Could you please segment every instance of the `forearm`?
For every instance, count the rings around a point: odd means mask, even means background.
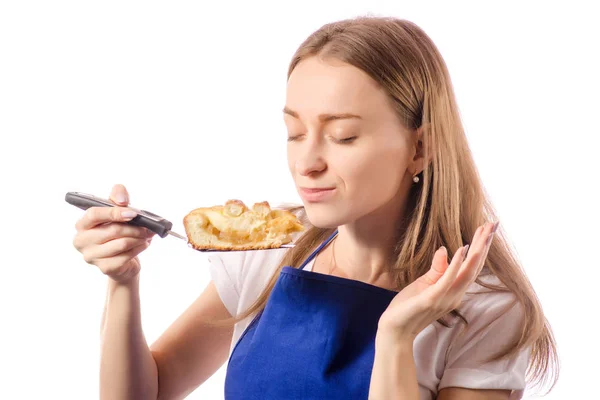
[[[158,391],[158,381],[157,368],[142,331],[139,292],[139,278],[135,277],[131,283],[121,284],[109,279],[106,302],[101,331],[100,393],[100,398],[113,400],[126,399],[156,399]]]
[[[375,347],[375,356],[370,385],[369,396],[369,400],[384,400],[388,399],[401,400],[419,400],[419,392],[413,353],[413,340],[399,341],[382,334],[377,335]]]

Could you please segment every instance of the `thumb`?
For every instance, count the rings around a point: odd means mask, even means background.
[[[110,196],[110,200],[117,204],[121,206],[125,206],[129,204],[129,195],[124,185],[120,184],[117,184],[113,186]]]

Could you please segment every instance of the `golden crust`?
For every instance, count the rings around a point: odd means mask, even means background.
[[[223,211],[226,214],[230,216],[239,216],[243,213],[247,211],[248,209],[244,203],[239,200],[228,200],[225,204]]]
[[[226,251],[267,249],[278,248],[292,241],[291,235],[304,229],[303,225],[292,212],[285,210],[271,210],[268,202],[255,203],[250,210],[241,200],[229,200],[223,205],[197,208],[189,212],[183,219],[184,226],[189,244],[194,248],[200,250],[213,250]]]
[[[230,205],[237,205],[245,209],[247,209],[246,205],[240,200],[235,199],[231,199],[226,201],[225,206]],[[222,207],[220,206],[215,206],[218,207]]]

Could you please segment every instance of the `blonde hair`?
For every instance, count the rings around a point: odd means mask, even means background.
[[[432,159],[420,175],[421,183],[412,186],[407,206],[407,214],[398,223],[402,228],[402,234],[396,248],[396,261],[394,269],[398,291],[413,282],[430,268],[434,253],[442,245],[446,247],[450,258],[461,247],[470,241],[478,227],[487,221],[496,221],[495,212],[482,184],[465,136],[447,67],[437,48],[425,32],[412,22],[393,18],[371,17],[360,17],[326,24],[308,37],[298,48],[289,66],[288,78],[296,66],[304,59],[315,56],[338,60],[363,70],[386,91],[397,114],[408,129],[423,128],[425,159]],[[553,388],[558,378],[558,359],[556,346],[552,331],[533,288],[510,247],[500,227],[491,245],[484,269],[502,282],[502,286],[489,285],[478,279],[478,283],[490,290],[512,292],[525,313],[521,334],[515,342],[495,356],[494,360],[513,355],[525,348],[530,348],[531,356],[527,376],[528,381],[538,385],[551,381]],[[220,323],[233,324],[263,310],[283,266],[298,267],[334,230],[311,226],[296,242],[296,246],[288,251],[258,299],[244,313]],[[468,323],[457,309],[452,313]],[[439,323],[448,325],[442,318]],[[303,212],[300,207],[293,211]]]

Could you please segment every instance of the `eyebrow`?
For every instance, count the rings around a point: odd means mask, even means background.
[[[358,115],[350,113],[342,113],[340,114],[319,114],[318,119],[322,122],[328,122],[336,120],[351,119],[362,119],[362,117]],[[295,111],[292,110],[287,107],[283,107],[283,113],[291,116],[295,118],[299,119],[299,114]]]

